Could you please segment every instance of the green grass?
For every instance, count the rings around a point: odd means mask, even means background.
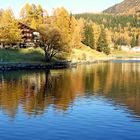
[[[0,49],[0,61],[3,62],[43,62],[44,60],[44,53],[42,49],[38,48],[34,49],[35,48],[27,48],[25,49]]]

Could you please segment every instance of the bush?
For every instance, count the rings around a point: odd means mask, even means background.
[[[109,47],[105,47],[103,51],[106,55],[109,55],[110,53],[110,48]]]

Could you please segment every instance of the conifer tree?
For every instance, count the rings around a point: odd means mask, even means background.
[[[137,37],[135,36],[133,36],[131,42],[131,47],[133,47],[137,46]]]
[[[140,44],[140,35],[138,33],[136,36],[136,46],[139,46]]]
[[[94,42],[94,38],[93,29],[91,24],[87,24],[87,22],[84,29],[84,37],[85,37],[83,41],[83,43],[93,49],[95,49]]]
[[[109,48],[107,43],[105,30],[102,28],[101,31],[100,35],[98,40],[97,51],[102,52],[103,52],[108,55],[110,54],[110,48]]]

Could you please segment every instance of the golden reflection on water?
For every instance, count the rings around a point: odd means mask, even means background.
[[[125,106],[136,114],[140,116],[140,63],[99,63],[99,64],[80,66],[74,69],[40,72],[16,72],[0,73],[0,108],[10,116],[13,117],[17,114],[19,107],[22,107],[24,111],[27,115],[39,115],[43,113],[49,106],[53,106],[55,109],[65,111],[72,105],[76,98],[87,96],[95,96],[93,95],[102,96],[108,100],[112,100],[116,104],[123,105]]]

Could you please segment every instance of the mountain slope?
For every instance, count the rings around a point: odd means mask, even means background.
[[[103,11],[103,13],[116,14],[128,14],[126,15],[131,14],[140,14],[140,0],[124,0],[124,1],[109,8]]]

